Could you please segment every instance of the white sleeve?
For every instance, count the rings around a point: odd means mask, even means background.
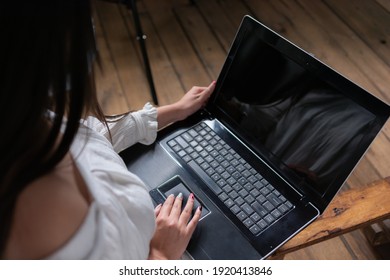
[[[108,122],[108,125],[111,132],[109,133],[105,124],[101,122],[95,117],[90,116],[85,121],[84,119],[83,124],[103,135],[110,141],[110,133],[111,133],[113,147],[115,151],[119,153],[137,142],[148,145],[154,142],[156,138],[158,125],[157,122],[157,109],[149,103],[147,103],[142,110],[132,112],[119,119],[118,121]]]

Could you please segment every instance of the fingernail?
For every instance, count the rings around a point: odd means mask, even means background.
[[[155,209],[158,209],[162,207],[162,204],[160,203],[161,204],[157,205]]]
[[[180,192],[177,197],[178,198],[182,198],[183,196],[182,192],[181,194]]]
[[[190,195],[190,199],[194,200],[192,199],[194,199],[194,194],[192,192]]]
[[[202,205],[199,205],[198,208],[199,211],[202,211]]]

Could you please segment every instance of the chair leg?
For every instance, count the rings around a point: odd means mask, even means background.
[[[139,41],[141,52],[143,59],[144,62],[147,79],[149,84],[152,97],[153,101],[155,105],[158,105],[158,101],[155,88],[152,74],[149,60],[146,48],[145,39],[146,41],[146,35],[143,33],[135,0],[129,0],[128,2],[127,0],[128,6],[132,11],[135,26],[137,39]]]

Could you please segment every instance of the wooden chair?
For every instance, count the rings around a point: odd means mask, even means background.
[[[315,221],[302,231],[277,250],[269,259],[282,259],[287,254],[306,247],[335,237],[357,229],[361,229],[375,223],[386,219],[390,217],[390,177],[383,179],[361,188],[355,188],[339,193],[334,199],[322,215]]]

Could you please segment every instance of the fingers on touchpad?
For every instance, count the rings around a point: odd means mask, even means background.
[[[182,210],[184,208],[191,193],[193,192],[189,190],[189,189],[178,176],[176,176],[159,187],[158,188],[158,189],[162,195],[166,198],[170,195],[173,194],[176,198],[181,192],[183,196]],[[202,211],[201,218],[208,214],[209,210],[195,197],[195,199],[193,209],[193,214],[199,206],[202,205]]]

